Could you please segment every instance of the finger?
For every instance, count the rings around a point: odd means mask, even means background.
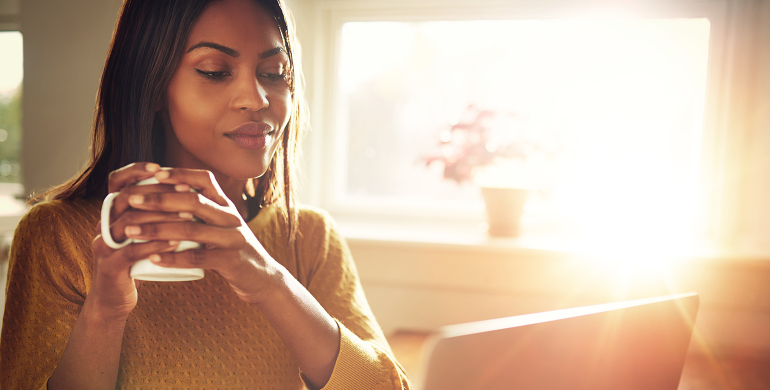
[[[130,226],[126,228],[128,238],[151,241],[191,241],[220,248],[242,248],[246,243],[246,239],[239,229],[220,227],[197,222],[190,221],[188,222],[172,222],[156,223]]]
[[[129,205],[137,209],[152,211],[174,212],[178,213],[183,212],[194,215],[202,220],[207,224],[223,227],[229,227],[234,228],[242,225],[242,220],[240,216],[236,215],[231,212],[232,208],[219,205],[201,194],[190,192],[176,192],[174,193],[150,193],[141,195],[137,194],[133,195],[128,198]]]
[[[181,215],[177,212],[168,213],[168,212],[145,211],[143,210],[130,209],[119,216],[110,227],[110,232],[114,241],[118,242],[122,242],[128,238],[126,231],[126,227],[151,223],[166,222],[175,222],[190,221],[192,218],[192,214]]]
[[[170,242],[166,241],[160,242],[136,243],[125,247],[119,250],[115,250],[109,247],[104,241],[100,235],[97,235],[93,242],[93,270],[94,274],[99,273],[119,274],[126,271],[128,267],[136,261],[147,258],[152,254],[175,250],[178,246],[180,242]]]
[[[177,192],[173,185],[165,184],[152,184],[150,185],[145,185],[137,186],[133,185],[125,187],[114,199],[111,214],[111,220],[113,221],[124,212],[131,207],[128,201],[131,195],[140,194],[144,194],[156,192],[164,192],[173,193]]]
[[[153,176],[156,172],[160,171],[160,167],[158,164],[145,162],[136,162],[114,171],[109,174],[108,188],[108,192],[115,192],[119,191],[125,187],[139,181]]]
[[[201,193],[205,197],[212,200],[221,206],[226,206],[230,205],[230,201],[223,193],[212,172],[205,170],[197,170],[176,168],[161,171],[155,174],[155,178],[162,183],[187,185]],[[181,192],[187,191],[183,187]]]
[[[169,252],[153,254],[149,258],[150,261],[158,265],[166,267],[183,268],[201,268],[215,270],[227,269],[229,265],[226,263],[240,261],[240,254],[238,250],[232,249],[192,249],[179,252]]]
[[[162,253],[175,250],[179,243],[179,241],[152,241],[145,243],[134,243],[125,247],[115,251],[109,258],[110,267],[116,267],[122,269],[142,259],[146,259],[153,254]]]

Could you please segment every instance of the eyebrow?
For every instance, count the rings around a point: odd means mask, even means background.
[[[271,57],[277,55],[277,54],[285,52],[284,48],[279,46],[261,53],[259,56],[260,59],[263,59]]]
[[[226,46],[211,42],[204,41],[196,44],[186,51],[188,53],[200,48],[209,48],[217,50],[231,57],[236,58],[240,57],[240,53],[236,50]],[[263,59],[268,58],[277,55],[277,54],[285,52],[284,48],[279,46],[268,50],[260,54],[258,58]]]
[[[205,42],[200,42],[188,49],[187,52],[188,53],[199,48],[211,48],[219,51],[225,54],[234,58],[238,58],[240,54],[237,50],[215,43],[211,42],[207,42],[203,41]]]

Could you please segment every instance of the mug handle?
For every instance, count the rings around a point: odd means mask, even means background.
[[[127,239],[120,243],[115,242],[111,236],[110,227],[110,213],[114,198],[120,193],[114,192],[107,195],[104,200],[101,211],[101,234],[104,241],[108,246],[114,249],[119,249],[131,243],[132,239]]]

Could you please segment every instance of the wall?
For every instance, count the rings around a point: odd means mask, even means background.
[[[0,31],[12,31],[18,29],[19,16],[20,12],[20,0],[0,0]]]
[[[27,193],[43,191],[52,186],[63,182],[75,174],[86,160],[96,94],[116,18],[122,2],[117,0],[88,0],[66,1],[44,0],[23,0],[21,6],[21,29],[24,41],[23,121],[22,166],[25,186]]]

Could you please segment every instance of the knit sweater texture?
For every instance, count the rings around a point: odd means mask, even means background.
[[[139,288],[138,304],[128,317],[123,337],[117,389],[306,389],[298,366],[270,323],[257,307],[240,300],[221,276],[207,270],[204,279],[187,282],[145,282]],[[100,212],[101,200],[51,201],[34,206],[18,225],[10,252],[6,306],[0,343],[0,389],[44,389],[63,352],[72,329],[92,284],[92,244]],[[293,246],[287,245],[287,227],[280,209],[267,206],[248,224],[265,249],[299,281],[337,322],[341,331],[340,351],[331,377],[324,389],[405,389],[411,387],[404,371],[396,361],[367,303],[351,256],[344,240],[335,229],[332,219],[323,211],[305,207],[299,209],[298,235]]]

